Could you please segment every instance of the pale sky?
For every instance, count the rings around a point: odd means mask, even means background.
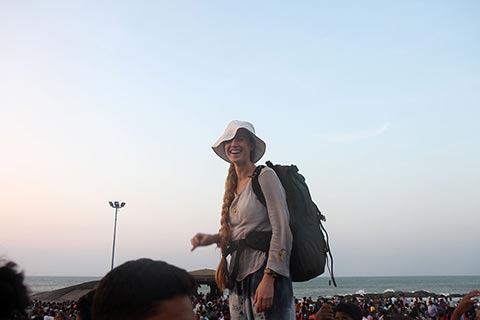
[[[268,145],[263,161],[298,165],[327,221],[337,276],[412,275],[478,275],[480,271],[480,1],[467,1],[133,1],[4,1],[0,3],[0,255],[17,262],[27,275],[102,276],[110,269],[114,214],[107,201],[126,201],[118,216],[115,264],[142,257],[164,260],[189,270],[216,267],[220,254],[213,246],[190,252],[190,239],[195,232],[216,232],[219,227],[221,202],[228,164],[216,156],[210,148],[231,119],[250,120]]]

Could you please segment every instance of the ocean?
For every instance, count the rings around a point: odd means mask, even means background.
[[[408,276],[362,277],[336,277],[337,287],[329,286],[329,277],[324,276],[305,282],[293,284],[295,297],[311,297],[341,295],[360,293],[382,293],[390,291],[395,291],[410,292],[423,290],[429,292],[439,294],[464,294],[474,290],[480,289],[480,276]],[[36,293],[54,290],[86,282],[101,279],[98,277],[56,277],[26,276],[26,282],[32,293]]]
[[[341,295],[360,293],[382,293],[392,291],[413,292],[422,290],[433,293],[449,295],[450,294],[464,294],[480,288],[480,276],[400,276],[366,277],[336,277],[337,287],[329,286],[329,282],[330,278],[322,276],[304,283],[293,283],[294,291],[296,297],[310,297]]]

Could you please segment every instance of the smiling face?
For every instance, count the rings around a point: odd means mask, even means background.
[[[253,138],[247,130],[243,129],[239,129],[233,139],[228,141],[224,142],[225,153],[230,161],[235,164],[241,164],[251,162],[251,155],[254,149],[254,145]]]

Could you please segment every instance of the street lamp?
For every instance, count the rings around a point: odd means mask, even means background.
[[[115,221],[114,225],[113,244],[112,253],[111,270],[113,269],[114,263],[115,245],[116,233],[117,217],[118,209],[119,209],[124,207],[126,203],[124,202],[121,203],[121,204],[117,201],[114,202],[110,201],[109,203],[111,207],[115,209]]]

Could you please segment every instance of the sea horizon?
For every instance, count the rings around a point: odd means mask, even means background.
[[[305,282],[293,282],[294,294],[298,297],[309,296],[313,297],[320,296],[326,296],[356,294],[370,294],[390,292],[406,292],[425,291],[434,294],[448,295],[459,294],[464,294],[476,289],[480,289],[480,275],[431,276],[335,276],[337,287],[328,284],[331,280],[327,274]],[[27,287],[28,285],[33,294],[41,292],[51,291],[71,286],[90,281],[97,281],[102,278],[99,276],[88,277],[86,276],[25,276]]]

